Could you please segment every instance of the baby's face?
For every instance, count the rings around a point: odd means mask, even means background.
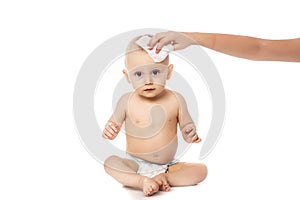
[[[170,76],[173,66],[168,66],[166,62],[159,63],[155,63],[152,59],[147,53],[141,52],[134,52],[127,55],[126,62],[127,71],[123,73],[127,76],[128,80],[139,95],[148,98],[152,98],[157,96],[163,92],[165,88],[166,81]]]

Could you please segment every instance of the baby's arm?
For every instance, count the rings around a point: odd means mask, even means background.
[[[119,100],[117,104],[117,106],[113,114],[108,121],[103,132],[102,136],[106,139],[108,139],[113,140],[118,134],[125,119],[126,114],[126,110],[129,94],[124,94]]]
[[[197,143],[201,141],[201,140],[198,136],[197,132],[196,131],[196,127],[188,111],[187,105],[184,98],[183,98],[181,94],[177,93],[175,93],[176,96],[179,103],[179,111],[178,118],[179,124],[184,140],[189,143]]]

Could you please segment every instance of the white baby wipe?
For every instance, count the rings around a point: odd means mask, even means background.
[[[155,62],[162,62],[169,54],[169,52],[173,51],[173,46],[170,44],[167,45],[163,47],[159,53],[154,52],[156,51],[157,43],[152,50],[148,50],[149,46],[147,45],[151,38],[150,36],[146,35],[145,35],[136,41],[136,45],[137,44],[145,50],[151,57],[154,61]]]

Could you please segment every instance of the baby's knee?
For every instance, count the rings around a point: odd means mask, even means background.
[[[208,172],[207,166],[204,164],[198,164],[198,169],[199,173],[198,178],[198,183],[199,183],[205,180],[207,176]]]
[[[108,169],[114,168],[115,163],[119,161],[117,160],[119,160],[121,159],[117,156],[114,155],[110,156],[107,158],[106,159],[104,162],[104,168],[106,172]]]

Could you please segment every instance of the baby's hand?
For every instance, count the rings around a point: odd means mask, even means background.
[[[120,130],[120,126],[117,124],[111,121],[109,121],[106,125],[102,136],[106,139],[112,140],[115,139],[115,138],[118,134]]]
[[[185,141],[189,143],[199,143],[201,140],[201,138],[199,138],[197,133],[196,132],[196,128],[192,125],[189,125],[185,126],[182,130],[182,134]]]

